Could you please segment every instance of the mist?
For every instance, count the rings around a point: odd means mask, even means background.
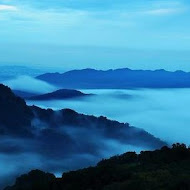
[[[24,76],[19,76],[13,79],[9,80],[3,81],[3,85],[4,84],[8,86],[13,90],[26,91],[26,92],[37,93],[39,94],[51,92],[56,90],[57,88],[52,85],[49,84],[43,81],[35,79],[35,78],[28,76],[22,75]]]
[[[52,127],[47,123],[36,117],[33,121],[32,125],[37,127],[32,129],[35,135],[34,138],[18,138],[5,136],[1,138],[0,147],[0,165],[2,169],[0,173],[1,180],[0,188],[13,183],[16,177],[33,169],[40,169],[44,171],[53,173],[57,176],[61,176],[63,172],[74,170],[95,165],[98,161],[111,156],[129,151],[135,151],[138,153],[142,150],[152,150],[147,146],[143,146],[138,143],[138,139],[133,138],[133,144],[128,144],[123,139],[121,134],[124,132],[119,130],[117,132],[102,128],[98,128],[93,126],[85,126],[78,128],[75,126],[56,126]],[[85,93],[91,93],[95,95],[76,99],[64,100],[36,101],[27,101],[27,105],[36,105],[43,108],[51,108],[55,110],[59,110],[65,108],[69,108],[81,113],[98,116],[102,115],[114,120],[121,122],[128,123],[133,126],[143,129],[170,144],[178,142],[183,142],[189,145],[190,143],[189,134],[190,130],[189,126],[190,120],[188,112],[190,104],[189,98],[190,96],[190,89],[129,89],[127,90],[80,90]],[[35,80],[33,89],[38,93],[39,87],[45,91],[52,90],[52,86],[46,85],[42,87],[40,81]],[[29,91],[30,85],[28,82],[28,88],[22,89],[22,80],[17,80],[20,82],[18,86],[10,82],[16,89]],[[59,112],[55,112],[55,116],[54,120],[59,116]],[[112,133],[117,136],[114,140]],[[34,80],[27,79],[29,82]]]
[[[94,127],[85,126],[81,128],[77,128],[76,126],[61,126],[52,128],[47,126],[47,124],[35,119],[34,123],[38,124],[38,128],[35,129],[35,138],[18,138],[9,136],[1,136],[0,149],[0,164],[1,170],[0,175],[1,179],[0,186],[1,189],[8,185],[14,184],[16,178],[22,174],[27,173],[31,170],[35,169],[39,169],[48,172],[54,173],[56,176],[60,177],[62,173],[68,171],[96,165],[98,161],[102,160],[104,158],[108,158],[116,154],[120,154],[129,151],[135,151],[139,152],[142,150],[151,150],[151,148],[144,146],[139,145],[135,146],[122,141],[122,138],[118,137],[118,139],[111,138],[104,129],[98,129]]]
[[[136,127],[141,128],[161,139],[166,141],[171,144],[173,143],[180,142],[186,143],[188,146],[190,143],[189,135],[190,131],[190,119],[189,115],[190,99],[189,101],[190,93],[190,89],[131,89],[127,90],[81,90],[82,92],[87,93],[91,93],[96,94],[95,96],[87,97],[84,99],[61,101],[29,101],[28,104],[35,104],[41,107],[46,108],[60,109],[65,108],[70,108],[82,113],[98,116],[102,115],[115,120],[122,122],[127,122]]]
[[[16,178],[22,174],[27,173],[31,170],[35,169],[39,169],[44,171],[53,173],[57,176],[61,176],[62,173],[68,171],[96,165],[101,160],[104,158],[108,158],[117,154],[121,154],[128,151],[135,151],[139,153],[142,150],[152,150],[151,142],[143,144],[143,134],[140,141],[134,138],[141,130],[132,128],[132,130],[128,129],[128,124],[126,127],[107,127],[103,120],[101,127],[95,123],[92,122],[91,117],[85,117],[85,120],[88,120],[87,125],[83,126],[62,125],[60,121],[62,116],[60,111],[52,113],[51,117],[49,116],[46,123],[46,120],[42,120],[36,112],[35,117],[32,121],[31,130],[33,136],[25,137],[18,137],[14,134],[10,134],[9,136],[1,135],[0,148],[0,165],[1,169],[0,176],[2,180],[0,183],[0,189],[4,188],[5,186],[13,184]],[[90,102],[104,98],[121,98],[125,99],[128,98],[132,100],[134,97],[130,95],[117,91],[113,94],[112,92],[106,93],[108,91],[101,91],[100,93],[89,98],[85,98],[72,100],[62,101],[26,102],[29,104],[33,104],[45,107],[51,107],[57,109],[67,107],[63,104],[67,103],[68,108],[72,108],[71,104],[76,105],[79,109],[83,105],[87,103],[86,108],[89,106],[89,116],[95,112],[91,111],[95,108],[103,111],[101,105],[96,104],[96,107],[91,107]],[[22,80],[30,82],[35,80],[33,87],[33,90],[37,91],[39,86],[37,85],[41,85],[38,80],[32,79],[29,77],[20,77],[16,84],[9,81],[16,89],[29,91],[27,89],[32,86],[28,82],[28,88],[22,89]],[[50,90],[48,84],[40,87],[45,91]],[[54,107],[46,105],[47,103],[56,105]],[[52,121],[56,121],[57,126]],[[76,116],[81,118],[81,115]],[[106,110],[108,109],[105,105]]]

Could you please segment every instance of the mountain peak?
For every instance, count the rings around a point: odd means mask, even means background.
[[[33,100],[56,100],[67,99],[78,98],[83,97],[91,94],[85,94],[80,91],[71,89],[61,89],[50,93],[34,96],[32,96],[26,99]]]

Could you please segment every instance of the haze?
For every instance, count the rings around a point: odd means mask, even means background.
[[[58,0],[52,1],[46,0],[42,1],[32,0],[0,0],[0,24],[1,28],[0,33],[0,65],[12,65],[39,66],[44,68],[49,67],[68,70],[69,69],[84,68],[88,67],[101,69],[105,69],[126,67],[142,69],[161,69],[176,70],[180,69],[190,71],[188,66],[190,59],[190,55],[189,51],[190,45],[190,26],[189,22],[190,16],[190,3],[186,0],[154,0],[156,1],[142,0],[135,1],[129,0],[107,0],[103,1],[99,0],[63,0],[65,1]]]
[[[37,105],[41,107],[48,108],[58,109],[63,108],[70,108],[82,113],[99,116],[102,115],[106,116],[111,119],[117,120],[121,122],[128,122],[132,125],[145,130],[159,138],[171,144],[177,142],[181,142],[185,143],[189,145],[190,143],[189,135],[190,131],[189,125],[190,121],[188,111],[190,105],[189,103],[190,89],[134,89],[132,90],[83,90],[83,92],[96,94],[97,95],[88,98],[75,100],[59,101],[30,101],[27,103]]]

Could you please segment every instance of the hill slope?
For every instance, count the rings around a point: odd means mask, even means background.
[[[108,70],[106,71],[90,69],[85,69],[83,70],[73,70],[62,74],[58,73],[48,73],[38,76],[37,78],[52,84],[66,88],[73,88],[77,89],[84,88],[110,89],[112,88],[116,89],[137,88],[175,88],[179,87],[182,88],[186,87],[190,87],[190,74],[182,71],[171,72],[163,70],[157,70],[153,71],[149,70],[134,70],[126,69]]]
[[[65,173],[63,173],[62,178],[55,178],[55,176],[36,170],[31,172],[27,175],[24,175],[18,178],[14,186],[6,188],[6,190],[76,190],[125,190],[170,190],[190,190],[190,150],[183,144],[175,144],[172,149],[164,146],[161,150],[151,151],[145,151],[140,153],[139,155],[134,152],[129,152],[119,156],[115,156],[107,160],[101,160],[96,167],[92,167],[76,171]]]
[[[1,84],[0,85],[0,134],[5,134],[10,133],[15,135],[19,134],[20,135],[25,135],[28,133],[30,133],[31,121],[32,120],[34,116],[32,111],[26,104],[24,100],[14,95],[12,91],[7,87]]]
[[[14,95],[14,93],[7,87],[3,85],[0,85],[0,135],[1,139],[0,144],[0,155],[4,155],[0,159],[0,163],[6,163],[3,165],[13,165],[14,167],[10,170],[6,171],[6,167],[3,169],[1,174],[0,189],[6,184],[7,179],[4,174],[13,180],[14,176],[17,176],[28,171],[32,168],[39,168],[43,170],[57,172],[68,171],[96,164],[100,159],[109,156],[126,151],[130,147],[141,149],[154,149],[159,148],[166,144],[166,143],[155,137],[143,130],[131,126],[127,123],[121,123],[107,119],[105,116],[97,117],[81,114],[69,109],[65,109],[57,111],[49,109],[45,110],[35,106],[27,106],[24,100]],[[24,163],[20,162],[21,159]]]
[[[13,91],[15,95],[24,99],[30,98],[30,97],[34,96],[38,96],[39,94],[27,92],[26,91],[14,90]]]
[[[35,106],[27,106],[24,100],[14,95],[14,93],[7,87],[3,85],[0,85],[0,115],[3,117],[0,117],[0,129],[1,134],[10,135],[18,135],[30,133],[34,136],[37,132],[35,131],[41,132],[50,130],[52,131],[57,130],[61,128],[65,128],[68,130],[69,125],[71,128],[84,130],[85,129],[94,131],[95,128],[97,133],[99,133],[111,139],[116,139],[125,143],[147,145],[153,147],[160,147],[164,143],[151,135],[145,131],[131,126],[127,123],[120,123],[116,121],[112,121],[104,117],[97,117],[80,114],[72,110],[68,109],[64,109],[59,111],[55,111],[50,109],[45,110]],[[67,132],[63,130],[62,132],[69,136]]]
[[[26,99],[33,100],[54,100],[69,99],[77,98],[82,97],[88,96],[90,94],[85,94],[79,91],[75,90],[65,89],[60,89],[62,90],[58,90],[54,92],[40,95],[34,96],[32,96]]]

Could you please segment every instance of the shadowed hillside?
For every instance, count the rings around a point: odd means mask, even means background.
[[[15,167],[7,174],[5,167],[2,172],[9,176],[10,182],[17,176],[30,170],[33,168],[37,168],[51,172],[55,172],[59,173],[63,171],[68,171],[94,165],[101,159],[115,154],[124,152],[130,148],[141,150],[144,149],[152,150],[166,145],[166,143],[141,129],[130,126],[128,123],[122,123],[110,120],[103,116],[98,117],[81,114],[69,109],[65,109],[57,111],[50,109],[44,109],[34,106],[27,106],[24,100],[18,97],[7,87],[3,85],[0,85],[0,134],[1,138],[0,145],[0,154],[5,157],[0,157],[0,162],[10,164]],[[0,183],[0,188],[8,183],[4,181],[5,177]],[[21,160],[23,161],[23,166],[19,165],[22,163]],[[5,176],[2,173],[1,178]]]
[[[0,113],[2,117],[0,119],[0,124],[1,134],[10,135],[20,135],[30,133],[31,135],[35,135],[41,133],[51,130],[52,132],[62,128],[66,129],[61,131],[66,135],[69,136],[68,132],[65,131],[71,128],[85,130],[85,129],[94,131],[96,128],[96,132],[106,136],[111,139],[117,139],[125,143],[134,144],[148,145],[152,147],[158,147],[164,144],[163,142],[141,129],[136,128],[131,126],[127,123],[120,123],[116,121],[112,121],[102,116],[98,118],[93,116],[89,116],[81,114],[69,109],[64,109],[59,111],[55,111],[50,109],[45,110],[35,106],[28,107],[24,100],[14,95],[14,93],[7,87],[3,85],[0,85]]]
[[[20,98],[15,96],[9,88],[1,84],[0,85],[0,134],[8,134],[10,133],[16,135],[25,135],[30,133],[31,121],[32,120],[34,116],[32,111],[26,104],[24,100]]]
[[[139,154],[132,152],[128,152],[122,155],[113,157],[109,159],[100,161],[97,166],[76,171],[72,171],[67,173],[63,173],[62,178],[55,178],[52,174],[47,174],[38,170],[30,172],[28,175],[24,175],[18,178],[14,186],[6,188],[6,190],[76,190],[132,190],[190,190],[190,149],[183,144],[175,144],[172,148],[164,147],[160,150],[152,151],[144,151]]]

